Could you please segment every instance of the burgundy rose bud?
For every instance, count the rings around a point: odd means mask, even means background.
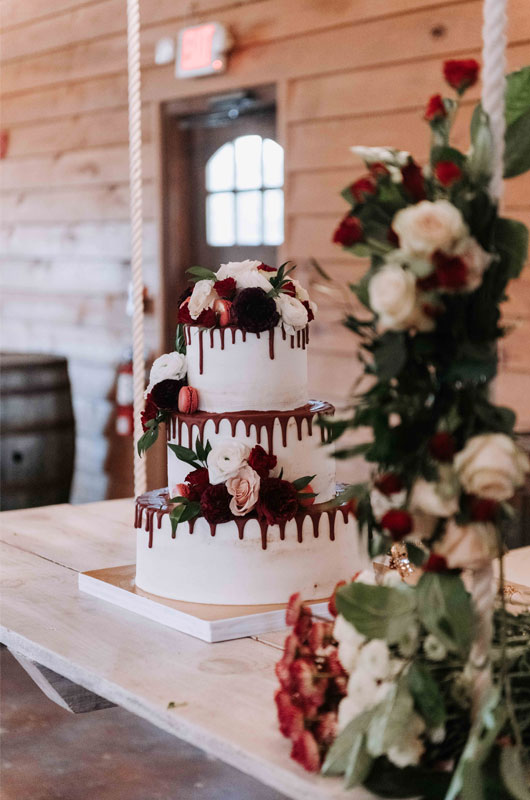
[[[358,179],[351,185],[350,190],[353,196],[358,203],[362,203],[365,202],[367,196],[375,194],[377,191],[377,186],[374,178],[370,175]]]
[[[448,567],[446,559],[442,556],[435,553],[431,553],[427,561],[423,566],[424,572],[430,572],[439,573],[448,571]]]
[[[435,266],[435,271],[438,287],[443,289],[456,290],[466,286],[468,270],[464,261],[459,257],[450,256],[440,251],[436,251],[432,259]]]
[[[473,496],[470,501],[470,512],[472,520],[478,522],[487,522],[494,521],[497,515],[499,507],[499,503],[494,500]]]
[[[262,288],[251,288],[243,289],[233,303],[233,309],[237,323],[245,331],[256,333],[272,329],[278,324],[280,317],[274,299],[268,295]]]
[[[291,758],[298,763],[305,769],[310,772],[318,772],[321,764],[319,747],[313,735],[308,730],[304,730],[293,742],[291,753]]]
[[[409,534],[413,528],[413,521],[410,513],[404,510],[392,509],[385,513],[381,520],[381,526],[390,533],[391,538],[395,541],[399,541]]]
[[[203,492],[200,499],[201,513],[210,524],[217,524],[227,522],[232,519],[232,514],[229,507],[231,496],[226,488],[225,484],[218,484],[214,485],[209,485]]]
[[[145,401],[144,409],[141,413],[141,420],[142,426],[144,433],[147,429],[147,422],[152,420],[156,418],[158,412],[158,408],[154,401],[153,402],[152,393],[149,393]]]
[[[258,474],[262,478],[266,478],[269,476],[269,472],[277,466],[277,456],[267,453],[261,445],[256,445],[251,451],[248,458],[248,463]]]
[[[155,384],[150,394],[152,400],[160,410],[178,412],[178,400],[180,391],[184,384],[184,381],[178,380],[167,379]]]
[[[394,473],[385,473],[377,477],[374,483],[375,487],[383,494],[387,496],[401,491],[405,487],[400,476]]]
[[[452,461],[456,450],[456,442],[453,436],[447,432],[440,431],[433,435],[429,441],[429,451],[433,458],[441,462],[447,463]]]
[[[459,94],[463,94],[467,88],[471,87],[477,82],[480,68],[479,63],[474,59],[451,59],[445,61],[443,67],[443,74],[446,81]]]
[[[403,167],[401,168],[401,172],[403,180],[403,186],[406,191],[415,202],[418,202],[426,198],[425,183],[421,167],[412,160],[411,158],[408,163]]]
[[[209,485],[209,474],[207,468],[199,468],[192,471],[186,476],[185,480],[189,488],[189,498],[192,500],[200,500],[203,493]]]
[[[373,162],[369,167],[370,174],[376,178],[379,177],[386,176],[390,175],[390,172],[384,163],[380,162]]]
[[[447,117],[447,110],[440,94],[435,94],[429,100],[425,111],[424,118],[429,122],[437,122]]]
[[[227,300],[232,300],[236,292],[236,282],[234,278],[229,277],[223,280],[219,280],[214,283],[214,288],[217,293],[219,298]]]
[[[350,247],[359,242],[363,241],[364,237],[363,227],[361,222],[357,217],[350,215],[346,215],[342,220],[336,229],[333,236],[333,242],[341,245],[345,247]]]
[[[287,521],[293,518],[296,514],[298,510],[298,502],[297,493],[293,485],[289,482],[279,478],[272,478],[268,477],[261,480],[258,502],[257,501],[256,510],[259,518],[265,520],[271,525]]]
[[[448,161],[439,161],[434,168],[434,174],[439,183],[444,187],[448,187],[461,179],[463,172],[454,162]]]

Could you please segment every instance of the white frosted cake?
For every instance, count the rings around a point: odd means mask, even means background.
[[[143,419],[145,432],[138,446],[145,450],[156,437],[159,425],[165,422],[168,445],[168,489],[153,491],[136,499],[137,558],[136,583],[141,590],[167,598],[199,603],[249,605],[284,603],[295,590],[307,600],[328,597],[339,580],[345,580],[364,565],[365,554],[350,505],[336,503],[335,466],[321,419],[335,411],[328,402],[309,400],[307,388],[307,352],[310,322],[316,308],[303,288],[284,270],[249,261],[221,266],[217,274],[197,269],[194,291],[180,303],[177,351],[157,359],[152,367]]]

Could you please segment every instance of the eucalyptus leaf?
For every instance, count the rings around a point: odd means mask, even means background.
[[[416,587],[418,610],[421,622],[427,630],[435,636],[451,651],[466,657],[473,637],[473,614],[471,600],[460,577],[455,574],[426,572],[422,575]]]
[[[340,588],[336,595],[337,610],[362,634],[369,638],[385,639],[389,644],[398,643],[409,629],[414,620],[416,605],[416,595],[415,590],[405,585],[401,587],[373,586],[358,581]]]
[[[411,666],[407,674],[407,681],[409,689],[414,700],[414,704],[429,728],[436,728],[440,726],[445,722],[446,716],[444,701],[440,690],[429,669],[425,666],[415,662]]]
[[[197,457],[194,451],[189,448],[185,447],[181,445],[173,444],[168,444],[168,448],[176,455],[178,459],[186,463],[198,470],[202,466],[197,462]]]

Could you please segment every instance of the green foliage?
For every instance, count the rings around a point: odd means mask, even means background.
[[[293,487],[299,492],[307,486],[317,475],[313,475],[311,476],[305,476],[298,479],[292,482]],[[307,494],[304,496],[308,496]]]
[[[528,230],[525,225],[518,221],[499,217],[495,222],[494,231],[494,244],[502,259],[505,271],[506,279],[511,279],[519,277],[527,257],[529,237]]]
[[[463,657],[467,657],[473,633],[473,616],[471,600],[460,577],[454,574],[429,572],[422,575],[416,587],[417,595],[418,612],[420,620],[426,629],[440,640],[449,651],[455,652]]]
[[[509,126],[530,109],[530,66],[527,66],[508,75],[506,79],[505,106],[505,113],[506,125]]]
[[[339,589],[336,595],[337,611],[361,633],[369,638],[385,639],[389,644],[398,643],[410,628],[414,620],[416,605],[416,592],[405,585],[399,588],[367,585],[361,582],[354,582]]]
[[[371,709],[358,715],[346,725],[344,729],[335,740],[327,755],[322,768],[323,775],[340,775],[345,773],[347,768],[350,767],[350,774],[353,775],[354,769],[352,762],[352,751],[355,751],[355,760],[362,758],[358,741],[363,741],[375,709]],[[363,781],[361,776],[359,782]]]
[[[507,76],[507,80],[505,100],[506,106],[506,123],[504,165],[504,178],[516,177],[530,169],[530,66],[524,68]]]
[[[373,343],[371,349],[374,357],[376,374],[380,380],[385,381],[389,380],[399,374],[405,365],[407,360],[407,352],[405,334],[401,332],[392,332],[388,331],[381,336]]]
[[[199,515],[201,510],[200,503],[196,501],[192,501],[187,498],[180,498],[172,498],[169,502],[176,503],[169,515],[173,535],[175,532],[178,524],[187,521],[194,519]]]
[[[270,281],[272,288],[267,292],[268,296],[275,297],[279,295],[283,287],[288,281],[288,277],[296,268],[296,264],[287,269],[287,265],[291,262],[287,261],[280,266],[275,276],[271,277]]]
[[[206,279],[206,280],[210,280],[217,281],[217,277],[216,273],[209,269],[198,266],[195,266],[185,271],[190,275],[191,280],[195,282]]]
[[[484,112],[480,103],[475,108],[472,116],[471,125],[471,136],[472,150],[467,163],[467,168],[470,178],[474,181],[480,184],[487,182],[491,175],[491,166],[493,162],[494,152],[493,142],[489,122],[488,115]]]
[[[375,709],[368,728],[367,741],[367,748],[372,755],[379,756],[383,754],[394,744],[400,740],[405,733],[410,723],[413,711],[413,699],[408,687],[406,676],[402,676],[397,682],[392,685],[384,699]]]
[[[141,456],[157,441],[158,435],[158,425],[155,420],[149,420],[146,424],[147,429],[139,439],[137,443],[137,450],[139,455]]]
[[[411,666],[407,674],[407,681],[409,690],[413,698],[415,706],[425,721],[429,728],[436,728],[444,724],[446,718],[446,714],[444,702],[442,694],[428,667],[415,661]]]
[[[184,326],[179,323],[176,328],[175,343],[175,351],[183,355],[187,354],[186,353],[186,342],[184,332]]]

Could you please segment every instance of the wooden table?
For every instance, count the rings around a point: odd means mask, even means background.
[[[134,562],[133,500],[116,500],[77,506],[61,505],[1,513],[0,536],[2,604],[0,639],[21,661],[37,680],[44,674],[44,680],[56,673],[212,754],[292,798],[303,800],[363,800],[374,796],[362,788],[352,792],[343,791],[340,780],[311,775],[289,759],[290,744],[278,731],[273,694],[278,685],[272,668],[280,655],[285,632],[209,645],[77,591],[78,572]]]

